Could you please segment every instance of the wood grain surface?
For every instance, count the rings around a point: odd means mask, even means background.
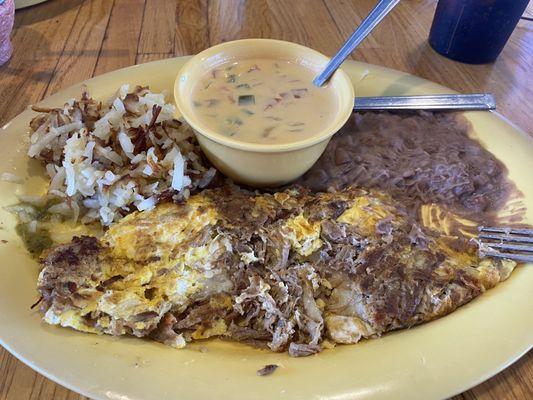
[[[196,53],[209,46],[232,39],[255,37],[274,38],[299,42],[331,56],[375,4],[374,0],[86,0],[52,0],[17,12],[12,37],[14,52],[12,59],[0,69],[0,127],[30,105],[66,87],[99,74],[131,65],[170,57]],[[493,92],[497,97],[498,111],[529,134],[533,135],[532,123],[533,85],[533,22],[525,20],[520,22],[500,57],[495,63],[484,65],[466,65],[441,57],[428,46],[427,38],[436,4],[436,0],[404,0],[354,53],[351,58],[408,72],[463,92]],[[87,399],[50,381],[24,365],[0,348],[0,400]],[[491,379],[454,398],[472,400],[533,399],[533,354],[530,352],[516,363]],[[533,4],[524,15],[533,16]]]

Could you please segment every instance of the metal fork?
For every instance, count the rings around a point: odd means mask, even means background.
[[[479,250],[480,256],[503,258],[511,259],[524,262],[533,262],[533,229],[516,229],[505,227],[480,227],[478,236],[479,240]]]

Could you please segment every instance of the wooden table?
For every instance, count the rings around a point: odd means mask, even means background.
[[[87,0],[53,0],[17,12],[13,34],[14,56],[8,64],[0,68],[0,126],[22,111],[26,106],[73,84],[99,74],[131,65],[180,55],[193,54],[211,45],[234,39],[252,37],[278,38],[304,44],[331,55],[373,6],[374,0]],[[457,63],[437,55],[428,45],[427,38],[436,0],[404,0],[371,36],[353,54],[354,59],[381,65],[411,73],[463,92],[493,92],[497,98],[499,111],[532,136],[533,70],[533,22],[521,21],[499,59],[494,64],[473,66]],[[0,400],[86,399],[44,378],[0,348]],[[530,352],[515,364],[486,382],[460,395],[454,399],[533,399],[533,354]],[[533,15],[533,4],[526,14]]]

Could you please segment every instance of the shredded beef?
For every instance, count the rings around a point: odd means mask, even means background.
[[[171,345],[175,342],[177,337],[179,336],[174,329],[174,324],[176,323],[176,319],[171,313],[167,313],[161,320],[156,330],[151,333],[153,339],[164,344]]]
[[[338,223],[334,221],[328,220],[324,220],[321,224],[321,237],[326,240],[333,243],[338,243],[342,241],[346,236],[346,232],[345,227]]]
[[[269,364],[262,368],[257,371],[257,375],[260,376],[266,376],[270,375],[275,372],[275,371],[278,367],[278,365],[274,364]]]
[[[291,343],[288,351],[290,356],[295,357],[309,356],[310,355],[315,354],[321,351],[322,349],[320,345],[304,344]]]
[[[83,236],[79,237],[74,237],[71,243],[59,246],[44,256],[41,261],[45,268],[40,279],[40,284],[39,289],[43,297],[42,309],[47,310],[53,300],[59,304],[70,304],[72,293],[76,292],[78,288],[83,288],[92,276],[97,276],[100,272],[100,267],[98,261],[98,255],[101,249],[97,239],[93,237]]]
[[[217,228],[219,234],[229,235],[234,250],[239,254],[253,254],[258,261],[246,263],[227,256],[225,265],[231,278],[234,296],[232,311],[213,308],[208,300],[189,306],[186,312],[175,316],[174,331],[179,332],[191,332],[202,327],[210,326],[215,318],[223,317],[228,328],[224,336],[260,347],[267,347],[274,351],[288,350],[292,356],[306,356],[320,351],[325,329],[323,314],[317,303],[318,299],[326,299],[332,292],[321,285],[320,277],[336,276],[353,283],[350,290],[362,293],[361,305],[366,311],[366,316],[379,331],[389,330],[409,323],[415,314],[431,275],[431,269],[438,267],[443,259],[424,253],[422,248],[432,236],[407,219],[404,223],[394,225],[392,216],[379,220],[375,226],[376,238],[361,236],[357,227],[335,221],[351,204],[340,196],[302,196],[293,192],[299,200],[300,206],[283,196],[263,195],[259,204],[254,194],[231,187],[213,190],[209,195],[224,220]],[[291,250],[291,245],[283,230],[283,221],[303,211],[310,221],[319,219],[323,244],[320,250],[310,255],[305,262]],[[403,246],[413,246],[413,251],[419,251],[420,267],[407,266],[399,259]],[[364,196],[366,192],[352,188],[350,196]],[[405,216],[400,206],[396,212]]]
[[[224,305],[218,305],[211,300],[217,299],[212,297],[212,299],[191,305],[184,314],[176,315],[177,320],[174,326],[175,329],[190,329],[200,324],[207,325],[211,324],[216,319],[224,317],[226,313]]]

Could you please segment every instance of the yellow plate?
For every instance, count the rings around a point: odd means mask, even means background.
[[[38,314],[28,309],[37,297],[35,289],[38,267],[26,254],[14,231],[15,218],[0,208],[0,239],[9,241],[0,245],[0,337],[2,345],[17,357],[42,374],[71,389],[96,399],[253,399],[325,399],[402,398],[417,399],[444,398],[465,390],[499,372],[531,348],[533,337],[533,265],[519,266],[508,280],[450,315],[433,322],[355,345],[338,347],[315,356],[297,359],[218,340],[202,343],[208,352],[201,352],[198,343],[180,351],[141,339],[104,337],[43,325]],[[525,195],[529,223],[533,221],[533,140],[494,113],[479,112],[466,114],[483,144],[506,164],[512,178]],[[0,182],[0,207],[16,203],[15,192],[38,192],[44,190],[44,182],[39,176],[41,168],[26,159],[25,153],[28,145],[27,126],[34,112],[26,111],[7,124],[0,136],[0,172],[11,172],[26,178],[22,185]],[[361,63],[347,62],[345,68],[354,82],[357,95],[389,95],[451,92],[446,88],[403,73]],[[151,89],[172,91],[174,77],[187,58],[175,58],[127,68],[86,81],[92,94],[99,98],[108,96],[123,83],[150,85]],[[80,84],[48,98],[41,105],[61,106],[67,99],[80,95]],[[277,364],[281,367],[270,377],[258,377],[255,371],[267,364]]]

